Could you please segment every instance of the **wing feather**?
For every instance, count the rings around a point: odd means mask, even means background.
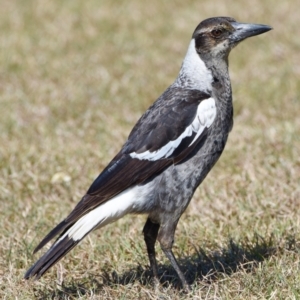
[[[188,90],[174,87],[168,89],[146,112],[137,123],[130,134],[127,141],[117,155],[95,180],[85,195],[66,219],[56,226],[41,242],[34,251],[38,250],[59,233],[61,236],[81,217],[100,205],[133,185],[140,184],[155,176],[172,164],[175,164],[187,158],[192,152],[200,141],[205,139],[208,127],[213,123],[215,111],[206,107],[209,104],[203,101],[209,99],[211,106],[214,101],[208,94],[195,90]]]

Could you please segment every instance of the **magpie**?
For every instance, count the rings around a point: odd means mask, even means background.
[[[155,283],[159,283],[158,270],[155,254],[155,244],[158,239],[162,249],[177,273],[184,288],[188,290],[188,284],[172,251],[176,226],[182,214],[187,207],[196,189],[208,174],[222,153],[233,124],[233,112],[231,84],[228,69],[228,57],[231,49],[246,38],[264,33],[273,28],[266,25],[241,23],[230,17],[213,17],[203,21],[196,27],[177,78],[142,116],[135,125],[120,151],[94,181],[87,192],[67,217],[48,233],[35,249],[34,254],[56,236],[59,236],[47,252],[26,272],[25,277],[39,279],[46,271],[63,257],[92,231],[115,221],[127,214],[146,214],[147,220],[143,229],[144,238]]]

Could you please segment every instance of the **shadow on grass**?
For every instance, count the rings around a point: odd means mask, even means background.
[[[188,257],[177,259],[186,277],[187,281],[191,284],[197,281],[201,281],[207,285],[217,281],[219,278],[223,278],[224,274],[228,276],[242,269],[247,272],[253,272],[258,264],[285,249],[297,251],[296,242],[295,238],[290,236],[284,238],[284,241],[276,241],[273,236],[266,238],[255,235],[252,241],[246,240],[235,242],[230,238],[226,247],[208,253],[203,248],[195,248],[194,254]],[[98,294],[106,287],[116,288],[120,285],[129,285],[137,282],[143,286],[149,286],[151,289],[152,279],[152,273],[149,267],[145,268],[139,266],[122,274],[117,274],[116,272],[108,273],[102,271],[102,274],[89,274],[89,277],[79,282],[71,281],[54,290],[51,287],[51,291],[47,289],[37,291],[35,296],[39,299],[51,298],[52,299],[59,299],[67,297],[75,298],[81,296],[91,293]],[[163,286],[176,288],[180,288],[181,285],[177,275],[171,265],[159,265],[159,270],[160,282]]]

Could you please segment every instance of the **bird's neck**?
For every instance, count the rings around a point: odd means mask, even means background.
[[[220,59],[209,59],[207,65],[208,69],[211,71],[213,78],[212,88],[213,94],[218,100],[220,102],[224,105],[231,105],[232,100],[232,96],[231,83],[228,68],[228,60]]]
[[[222,111],[225,115],[232,114],[232,99],[231,84],[228,69],[228,56],[224,57],[214,57],[212,53],[202,54],[198,54],[195,48],[195,40],[192,38],[188,50],[183,62],[178,76],[173,85],[174,87],[178,87],[190,89],[197,89],[212,95],[215,98],[217,106],[222,107]]]
[[[231,83],[229,74],[228,69],[228,59],[209,59],[207,64],[208,69],[211,71],[213,77],[212,88],[212,95],[215,100],[216,98],[216,105],[219,109],[221,119],[232,119],[233,113],[232,94]]]
[[[195,48],[195,41],[196,40],[192,39],[189,46],[187,53],[182,64],[181,69],[177,78],[174,83],[174,86],[179,86],[184,88],[195,89],[200,90],[206,92],[211,92],[212,88],[213,77],[211,71],[207,67],[203,60],[199,56]]]
[[[215,57],[210,54],[198,54],[195,47],[195,40],[192,38],[188,50],[183,62],[178,76],[173,85],[174,86],[183,88],[200,90],[208,93],[215,97],[217,101],[217,105],[223,106],[223,111],[231,111],[232,109],[231,84],[228,69],[228,56],[224,57]]]

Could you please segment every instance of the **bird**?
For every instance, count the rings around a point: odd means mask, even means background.
[[[85,194],[68,216],[46,235],[34,250],[34,254],[55,237],[57,238],[50,248],[29,268],[24,277],[38,279],[91,232],[117,220],[127,214],[143,214],[147,216],[143,231],[144,238],[154,281],[159,284],[159,278],[155,247],[156,240],[160,243],[161,248],[178,275],[184,289],[189,290],[189,285],[172,251],[176,227],[181,216],[189,204],[196,189],[200,185],[221,155],[233,125],[233,111],[231,83],[228,68],[228,57],[231,50],[244,39],[270,31],[272,27],[260,24],[241,23],[230,17],[212,17],[200,22],[194,31],[177,78],[149,108],[136,123],[120,151],[94,181]]]

